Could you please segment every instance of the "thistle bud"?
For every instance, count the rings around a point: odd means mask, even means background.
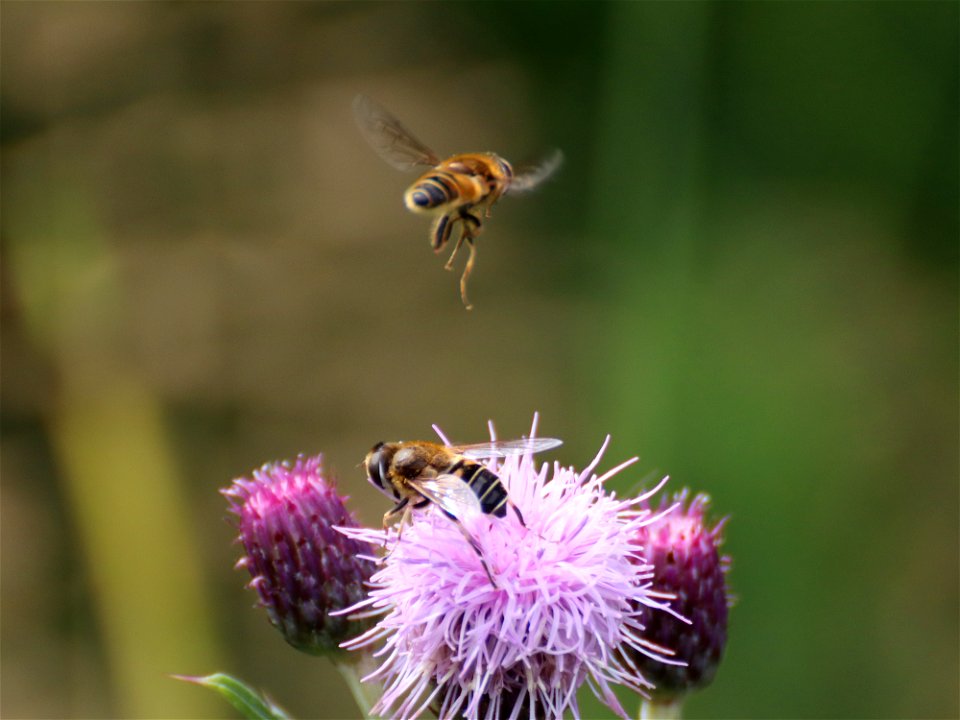
[[[673,498],[678,506],[655,523],[642,527],[635,538],[647,563],[653,566],[653,590],[674,596],[669,602],[673,610],[689,620],[689,625],[670,614],[641,608],[645,639],[676,653],[673,658],[687,665],[666,664],[640,653],[634,657],[645,677],[656,685],[650,693],[655,702],[668,703],[693,690],[707,686],[713,679],[726,645],[729,598],[724,577],[729,568],[729,557],[719,555],[718,547],[722,541],[723,520],[711,529],[706,526],[705,513],[710,498],[698,494],[688,505],[686,489]]]
[[[334,526],[357,527],[358,523],[322,472],[322,457],[299,456],[292,465],[288,462],[267,464],[253,473],[252,479],[240,478],[222,492],[230,502],[230,509],[238,518],[239,539],[246,552],[236,565],[247,568],[252,578],[248,586],[256,590],[271,622],[295,648],[313,654],[339,652],[339,644],[363,632],[370,625],[340,616],[331,616],[330,612],[350,607],[366,598],[365,585],[373,570],[373,563],[361,559],[361,555],[373,556],[375,550],[367,543],[347,537],[336,530]]]

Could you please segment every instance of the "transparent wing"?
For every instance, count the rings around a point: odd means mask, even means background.
[[[512,179],[509,188],[511,192],[517,191],[521,192],[531,190],[552,175],[561,165],[563,161],[563,152],[555,148],[540,164],[529,168],[525,168]]]
[[[456,475],[446,474],[431,478],[418,478],[411,481],[411,485],[426,498],[458,519],[469,515],[482,514],[482,510],[479,499],[466,482]]]
[[[563,441],[555,438],[536,437],[511,440],[495,441],[466,445],[453,446],[453,450],[472,459],[483,459],[504,458],[508,456],[539,453],[561,446]]]
[[[364,137],[373,149],[385,160],[395,168],[406,171],[421,166],[436,166],[440,161],[434,152],[414,137],[392,114],[368,96],[361,94],[354,97],[353,108],[357,123]]]

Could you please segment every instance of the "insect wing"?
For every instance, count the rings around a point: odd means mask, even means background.
[[[440,161],[435,153],[417,139],[388,111],[367,95],[360,94],[354,99],[353,108],[357,123],[364,137],[372,148],[385,160],[395,168],[406,171],[421,166],[436,166]]]
[[[563,441],[555,438],[537,437],[512,440],[496,441],[467,445],[455,446],[452,450],[472,459],[494,459],[517,455],[532,454],[546,451],[561,446]]]
[[[538,165],[525,169],[514,177],[510,183],[510,191],[528,191],[533,189],[553,174],[561,165],[563,161],[563,152],[556,149]]]
[[[450,473],[433,478],[419,478],[411,481],[411,485],[426,498],[450,514],[459,519],[469,516],[483,514],[479,499],[467,483],[457,476]]]

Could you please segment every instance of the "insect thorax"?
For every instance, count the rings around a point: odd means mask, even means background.
[[[398,449],[393,458],[393,466],[395,471],[400,475],[406,478],[413,478],[417,477],[423,473],[430,463],[429,459],[421,449],[413,446],[408,446]]]

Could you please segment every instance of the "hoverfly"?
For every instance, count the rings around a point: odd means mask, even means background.
[[[562,444],[561,440],[550,438],[529,438],[517,440],[495,441],[469,445],[449,446],[427,441],[377,443],[365,457],[364,463],[370,483],[396,500],[396,505],[384,514],[383,523],[385,528],[391,520],[401,513],[400,532],[413,509],[421,509],[433,503],[456,525],[477,554],[492,584],[496,584],[479,546],[460,521],[465,515],[481,513],[501,518],[506,515],[506,505],[510,505],[521,524],[525,526],[522,512],[509,500],[507,492],[497,475],[478,461],[550,450]]]
[[[470,254],[460,280],[461,297],[466,309],[473,309],[467,297],[467,282],[475,263],[475,240],[482,230],[482,218],[489,217],[491,207],[507,191],[523,191],[532,189],[554,172],[562,162],[562,153],[557,149],[540,165],[515,175],[509,162],[492,152],[458,154],[441,161],[434,152],[414,137],[391,113],[367,96],[358,94],[353,104],[356,119],[362,133],[372,148],[392,166],[404,171],[422,167],[430,167],[404,194],[405,205],[412,212],[435,216],[430,232],[430,241],[435,253],[441,252],[451,238],[456,224],[460,224],[458,239],[444,268],[451,271],[454,259],[464,242],[468,245]]]

